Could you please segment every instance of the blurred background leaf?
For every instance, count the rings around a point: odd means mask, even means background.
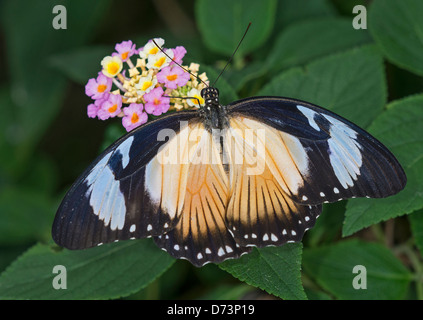
[[[402,299],[405,297],[407,288],[411,280],[412,275],[390,251],[382,245],[375,243],[371,243],[354,240],[337,242],[336,244],[309,249],[304,250],[303,261],[303,265],[306,272],[314,277],[319,284],[338,299],[352,299],[363,300],[374,299],[378,300],[395,299]],[[365,266],[367,275],[366,277],[367,285],[366,289],[355,289],[353,286],[353,279],[359,274],[353,273],[353,268],[357,265]]]
[[[242,46],[238,51],[235,61],[240,60],[246,54],[259,47],[266,41],[272,30],[274,23],[276,11],[276,0],[263,0],[259,2],[254,0],[235,0],[231,1],[221,0],[198,0],[196,3],[196,13],[198,26],[205,44],[210,49],[216,52],[227,56],[231,55],[242,37],[250,21],[253,24],[249,31],[249,35],[243,42]]]
[[[110,2],[97,0],[90,4],[91,9],[86,11],[86,2],[81,0],[71,1],[38,1],[36,6],[31,0],[18,0],[16,1],[3,1],[1,9],[1,20],[5,38],[11,88],[11,98],[16,107],[14,111],[16,116],[14,125],[19,133],[19,140],[16,146],[16,158],[21,162],[27,160],[46,128],[57,114],[63,98],[66,85],[66,80],[49,66],[48,58],[51,54],[65,51],[73,47],[81,45],[89,40],[92,36]],[[68,14],[68,29],[59,31],[52,28],[53,6],[63,4],[71,14]],[[19,22],[17,23],[14,13],[19,12]]]
[[[420,16],[423,11],[423,2],[419,0],[405,0],[401,1],[389,0],[374,0],[369,13],[369,28],[375,40],[389,60],[400,67],[423,76],[423,58],[421,53],[423,50],[423,21]]]

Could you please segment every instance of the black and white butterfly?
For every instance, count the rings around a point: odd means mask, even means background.
[[[322,209],[322,203],[357,197],[382,198],[395,194],[404,188],[406,181],[405,173],[391,152],[371,135],[345,119],[325,109],[303,101],[279,97],[253,97],[237,101],[226,106],[220,105],[218,89],[207,87],[200,93],[205,100],[205,108],[172,113],[135,129],[121,138],[103,152],[77,180],[66,195],[57,212],[52,231],[54,241],[61,246],[71,249],[83,249],[114,241],[152,237],[157,245],[174,257],[187,259],[197,267],[212,262],[217,263],[229,258],[236,258],[256,247],[277,246],[301,240],[305,231],[313,226]]]

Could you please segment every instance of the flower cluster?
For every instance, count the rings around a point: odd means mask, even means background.
[[[103,120],[115,117],[121,117],[123,125],[128,132],[145,123],[153,116],[159,116],[171,110],[177,110],[197,108],[205,103],[200,94],[208,80],[205,73],[198,75],[200,65],[193,63],[185,67],[182,60],[187,51],[182,45],[172,49],[163,48],[164,40],[160,38],[151,39],[144,47],[136,49],[136,45],[131,41],[123,41],[115,46],[116,51],[110,56],[105,56],[101,62],[102,69],[97,77],[89,80],[85,88],[86,94],[94,100],[87,108],[88,117]],[[191,72],[191,74],[182,69],[179,65]],[[185,99],[190,97],[194,99]]]

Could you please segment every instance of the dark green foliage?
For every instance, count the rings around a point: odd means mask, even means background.
[[[178,1],[183,16],[147,1],[5,0],[0,3],[2,37],[0,98],[0,299],[236,299],[266,295],[284,299],[423,299],[423,25],[421,0],[374,0],[368,8],[368,30],[355,30],[352,25],[352,7],[365,1],[285,0],[218,0]],[[106,123],[86,118],[86,106],[91,100],[84,95],[84,84],[99,71],[101,58],[114,50],[115,43],[131,39],[140,47],[149,38],[163,37],[169,46],[183,45],[188,51],[185,62],[199,62],[211,81],[215,79],[238,43],[250,21],[251,27],[233,62],[217,83],[223,103],[254,95],[276,95],[306,100],[336,112],[364,128],[385,144],[396,156],[406,171],[408,179],[407,187],[400,194],[384,199],[357,199],[326,205],[315,227],[307,232],[302,243],[255,250],[239,259],[197,269],[185,261],[177,261],[156,247],[150,239],[106,245],[83,251],[70,251],[59,248],[51,240],[50,229],[57,206],[70,185],[97,154],[123,133],[118,120]],[[52,8],[58,4],[66,5],[68,16],[68,30],[54,30]],[[54,265],[65,265],[68,272],[67,290],[55,290],[52,286]],[[357,264],[367,267],[367,289],[353,289],[353,269]]]

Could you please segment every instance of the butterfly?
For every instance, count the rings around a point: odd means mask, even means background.
[[[83,249],[114,241],[152,237],[156,245],[174,257],[186,259],[198,267],[210,262],[218,263],[229,258],[236,258],[251,251],[253,247],[279,246],[286,243],[301,241],[305,231],[313,227],[322,210],[322,204],[355,197],[382,198],[398,193],[406,185],[406,176],[401,166],[392,153],[374,137],[354,124],[330,111],[305,101],[280,97],[252,97],[237,101],[225,106],[219,103],[219,91],[213,87],[207,87],[200,91],[206,105],[197,110],[179,111],[166,115],[133,130],[108,147],[79,177],[65,196],[58,210],[53,224],[52,235],[55,242],[68,249]]]

